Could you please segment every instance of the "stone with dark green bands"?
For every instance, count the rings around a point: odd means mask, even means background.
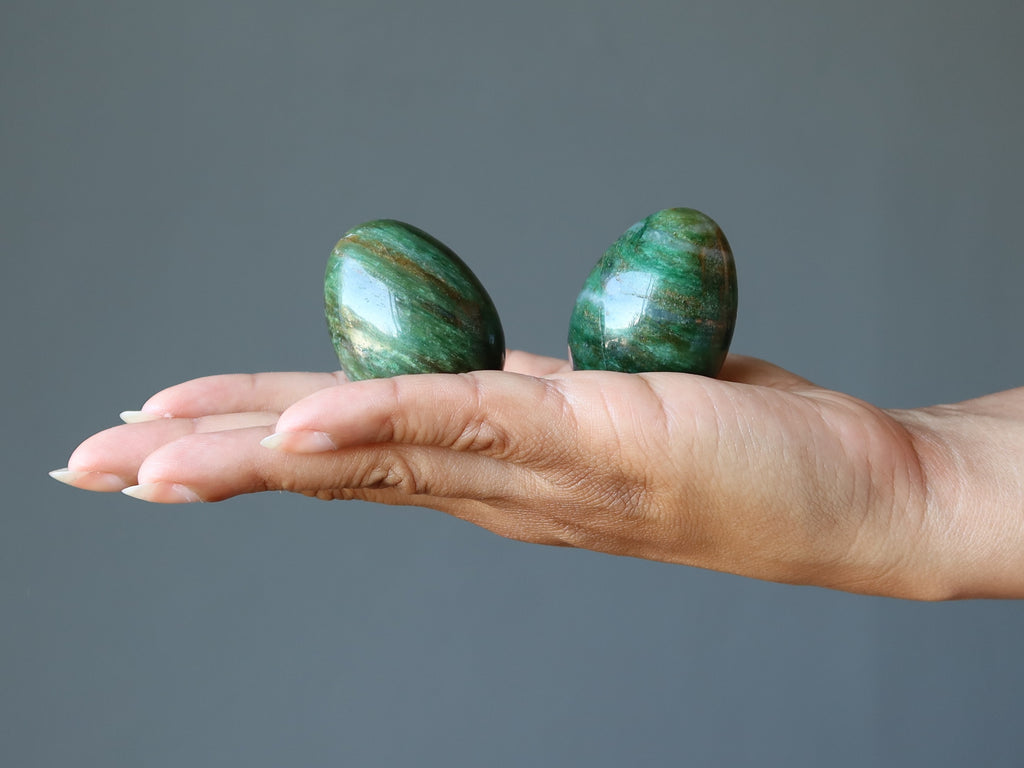
[[[724,233],[711,218],[693,209],[677,208],[658,212],[629,228],[605,253],[587,279],[575,305],[570,323],[569,346],[574,369],[609,370],[626,372],[671,371],[716,376],[723,365],[733,334],[737,309],[737,285],[734,259]]]
[[[325,277],[325,312],[331,338],[343,371],[351,381],[419,373],[453,373],[502,368],[505,354],[504,335],[495,306],[477,277],[451,249],[419,228],[394,220],[376,220],[353,228],[337,243],[328,261]]]

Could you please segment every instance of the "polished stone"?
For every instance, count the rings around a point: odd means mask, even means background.
[[[502,368],[505,352],[503,332],[495,306],[477,277],[450,248],[416,227],[394,220],[377,220],[353,228],[337,243],[329,259],[324,282],[325,312],[331,338],[342,369],[351,381],[418,373],[452,373]]]
[[[693,209],[677,208],[660,211],[629,228],[604,254],[586,280],[570,319],[569,346],[574,369],[610,370],[628,372],[669,371],[716,376],[725,359],[733,334],[737,308],[737,285],[734,259],[724,233],[711,218]]]

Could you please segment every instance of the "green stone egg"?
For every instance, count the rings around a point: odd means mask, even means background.
[[[346,233],[334,248],[328,262],[324,281],[325,311],[331,339],[343,371],[351,381],[419,373],[453,373],[502,368],[505,354],[504,335],[495,306],[478,278],[450,248],[414,226],[394,220],[377,220],[360,225]]]
[[[737,308],[737,281],[733,255],[724,233],[710,217],[688,207],[662,210],[633,225],[607,250],[588,277],[572,312],[569,333],[570,356],[575,370],[609,370],[626,372],[669,371],[716,376],[723,365],[734,331]]]

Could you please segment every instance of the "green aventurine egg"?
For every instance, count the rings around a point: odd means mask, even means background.
[[[733,335],[737,308],[737,287],[735,263],[724,233],[711,218],[693,209],[676,208],[660,211],[629,228],[604,254],[583,285],[570,320],[569,347],[574,369],[609,370],[626,372],[671,371],[716,376],[722,367]]]
[[[343,371],[351,381],[418,373],[455,373],[503,367],[505,350],[503,332],[495,306],[479,280],[450,248],[416,227],[394,220],[376,220],[353,228],[337,243],[329,259],[324,282],[325,312],[331,339]]]

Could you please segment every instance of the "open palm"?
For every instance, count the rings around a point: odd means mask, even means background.
[[[359,499],[436,508],[511,538],[714,568],[767,579],[886,594],[927,594],[933,574],[927,563],[938,545],[929,513],[928,463],[935,450],[921,413],[883,411],[847,395],[822,389],[765,361],[731,355],[719,379],[671,373],[630,374],[570,370],[564,361],[511,351],[505,370],[347,382],[341,374],[283,373],[214,376],[187,382],[157,393],[126,423],[93,436],[77,448],[60,480],[91,490],[121,490],[157,502],[212,501],[263,490],[288,490],[327,499]]]

